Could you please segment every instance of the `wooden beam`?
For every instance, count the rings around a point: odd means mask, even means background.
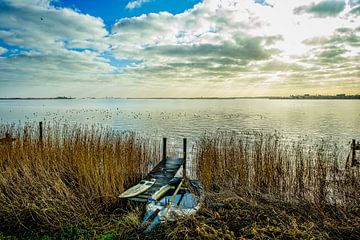
[[[162,160],[166,160],[167,154],[167,138],[163,138],[163,151]]]
[[[185,138],[183,138],[183,157],[184,161],[183,166],[183,178],[186,178],[186,165],[187,153],[186,155],[187,151],[187,139]]]
[[[39,141],[41,145],[43,141],[43,123],[41,120],[39,123]]]

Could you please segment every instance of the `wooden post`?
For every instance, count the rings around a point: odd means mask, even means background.
[[[166,147],[167,144],[166,141],[167,143],[167,138],[163,138],[163,155],[162,159],[165,160],[166,160],[167,154],[167,148],[166,150],[167,145]]]
[[[187,154],[186,156],[187,148],[187,139],[185,138],[183,138],[183,156],[184,160],[183,167],[183,178],[186,178],[186,164]]]
[[[42,144],[43,138],[43,124],[41,120],[39,123],[39,140],[40,144]]]
[[[352,151],[352,164],[350,165],[355,166],[356,162],[355,157],[356,159],[356,150],[355,152],[356,148],[356,140],[354,139],[352,139],[352,143],[351,147]]]

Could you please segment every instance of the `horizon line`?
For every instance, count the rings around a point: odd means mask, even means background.
[[[70,96],[68,97],[64,96],[50,97],[0,97],[0,100],[44,100],[51,99],[55,100],[78,99],[289,99],[304,98],[302,99],[311,98],[343,98],[360,97],[360,93],[356,94],[351,94],[349,95],[341,93],[342,94],[328,95],[322,95],[318,94],[314,95],[308,94],[297,95],[279,96],[232,96],[228,97],[212,96],[204,97],[206,96],[190,97],[168,97],[170,96],[164,97],[115,97],[111,96],[101,97],[74,97]]]

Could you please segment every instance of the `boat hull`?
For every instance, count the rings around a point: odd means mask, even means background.
[[[173,221],[177,219],[195,214],[200,208],[203,196],[202,188],[197,181],[197,186],[199,191],[191,191],[188,189],[182,189],[178,193],[177,192],[172,202],[171,199],[173,198],[172,194],[172,190],[169,190],[167,194],[158,201],[152,199],[147,203],[146,208],[146,212],[143,220],[143,224],[144,232],[146,233],[151,231],[162,222],[167,221]]]
[[[144,180],[143,180],[138,184],[130,188],[118,196],[121,198],[127,198],[134,197],[146,191],[154,185],[156,181],[155,179],[151,179],[150,181]]]

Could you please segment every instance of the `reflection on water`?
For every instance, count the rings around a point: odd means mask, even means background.
[[[132,130],[154,137],[166,136],[172,138],[188,137],[193,138],[206,132],[213,132],[218,130],[233,131],[237,132],[257,130],[268,132],[280,131],[284,135],[290,138],[307,135],[314,138],[327,137],[348,141],[352,138],[360,138],[360,101],[356,100],[278,100],[256,99],[222,100],[159,100],[91,99],[77,99],[75,100],[6,100],[0,101],[0,121],[8,122],[44,121],[75,124],[73,123],[99,124],[111,126],[115,130],[123,131]]]

